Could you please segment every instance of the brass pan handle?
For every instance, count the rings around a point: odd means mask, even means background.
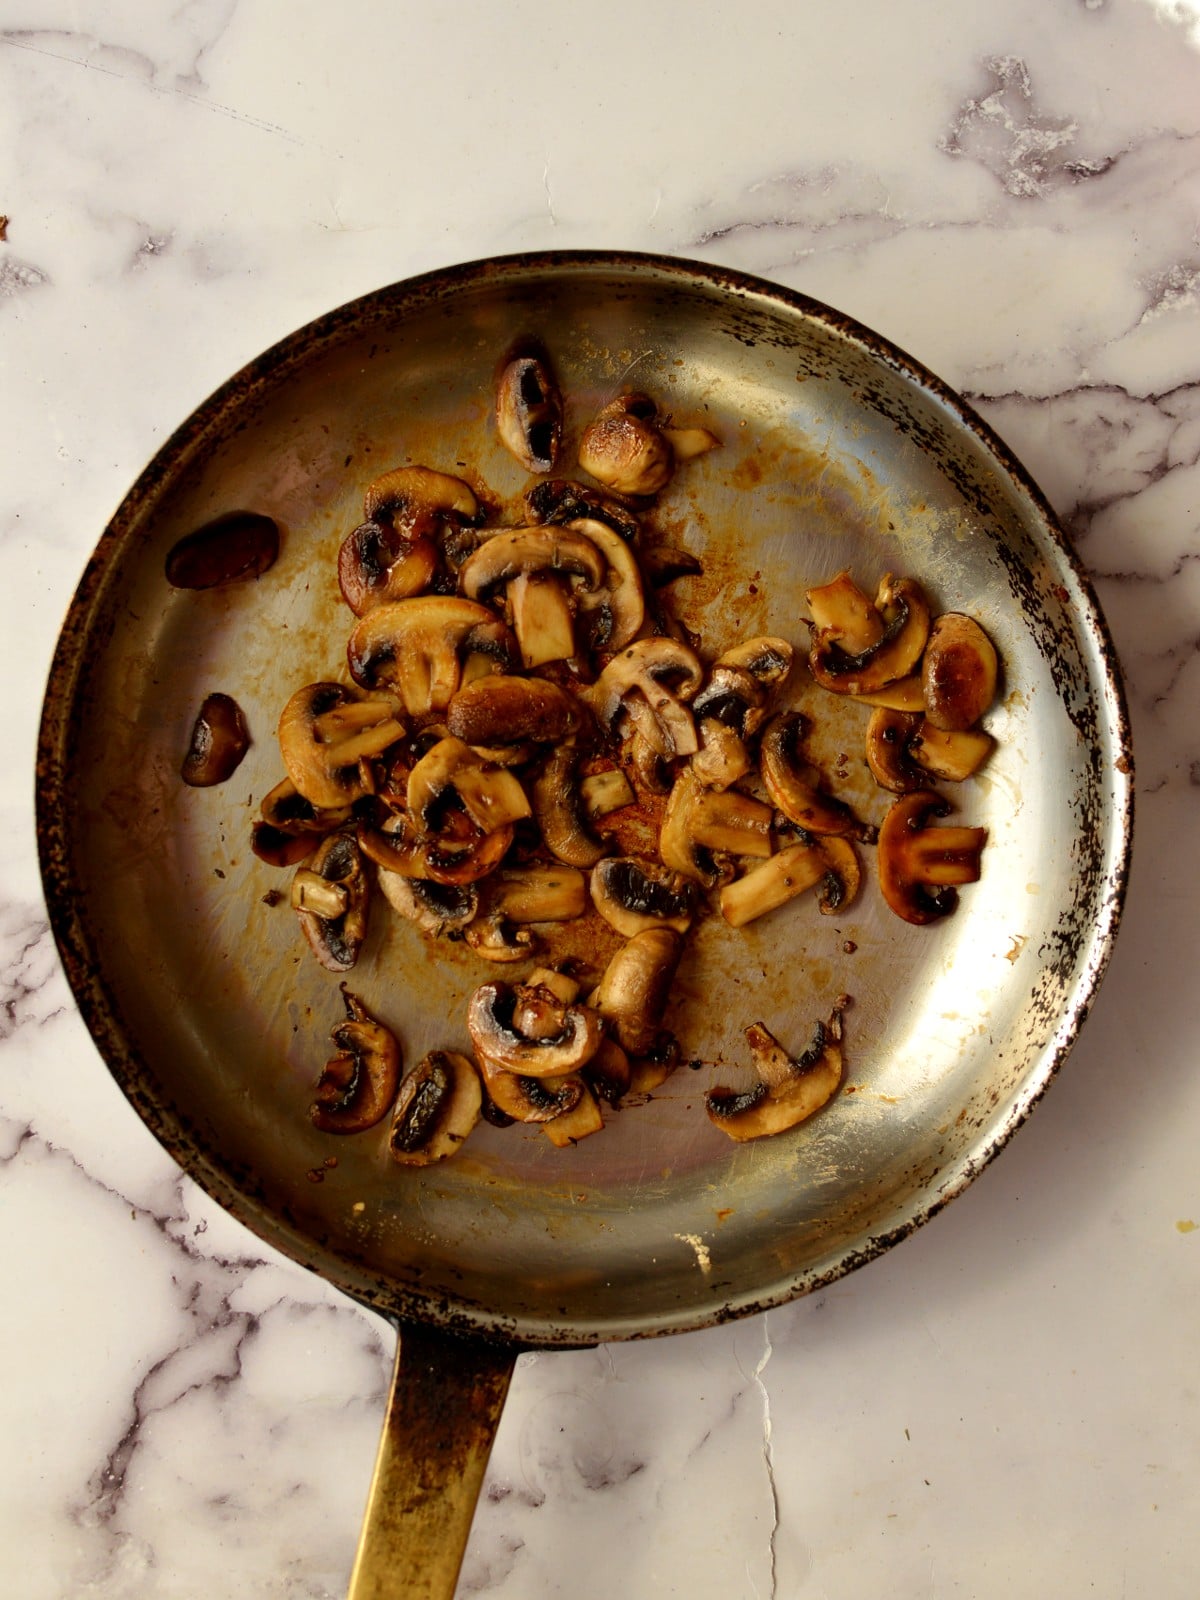
[[[452,1600],[476,1505],[518,1351],[511,1347],[461,1337],[411,1324],[398,1327],[398,1343],[390,1393],[361,1535],[348,1591],[348,1600]]]

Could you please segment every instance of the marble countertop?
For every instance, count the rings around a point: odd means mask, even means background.
[[[1195,1340],[1200,1264],[1200,990],[1193,971],[1200,938],[1200,10],[1193,0],[763,0],[602,10],[572,3],[286,6],[279,0],[194,0],[182,7],[5,0],[0,5],[0,397],[4,724],[16,757],[0,773],[0,822],[10,843],[0,880],[0,1594],[28,1600],[324,1599],[344,1593],[378,1435],[393,1340],[388,1326],[263,1247],[180,1175],[112,1085],[74,1007],[46,924],[33,839],[31,776],[41,693],[59,623],[89,551],[144,462],[199,401],[267,344],[335,304],[427,268],[523,249],[599,247],[657,251],[747,269],[831,303],[909,350],[973,402],[1041,482],[1094,581],[1126,673],[1139,765],[1138,851],[1118,950],[1081,1040],[1037,1114],[963,1198],[897,1249],[815,1296],[731,1325],[671,1339],[520,1358],[458,1590],[503,1600],[687,1594],[691,1600],[1047,1595],[1192,1600],[1200,1567],[1200,1425]]]

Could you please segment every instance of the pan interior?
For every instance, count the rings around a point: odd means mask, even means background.
[[[48,894],[72,982],[107,1060],[129,1097],[182,1162],[254,1229],[354,1293],[383,1307],[547,1344],[680,1329],[783,1300],[868,1257],[957,1192],[1027,1113],[1074,1035],[1114,933],[1127,850],[1128,786],[1119,691],[1095,607],[1035,493],[939,387],[885,346],[820,309],[745,281],[665,262],[549,258],[467,270],[387,291],[331,315],[248,368],[185,426],[135,487],[104,539],[66,626],[47,703],[40,805]],[[648,390],[681,422],[704,421],[723,446],[679,472],[653,518],[704,562],[704,577],[676,584],[676,605],[710,654],[756,632],[778,633],[806,647],[804,590],[847,567],[869,589],[886,570],[918,577],[937,608],[967,610],[989,630],[1004,662],[1002,696],[988,721],[999,747],[985,772],[958,799],[959,817],[989,829],[984,875],[943,925],[913,929],[885,909],[870,860],[862,895],[844,916],[820,917],[810,896],[737,933],[708,920],[688,950],[669,1019],[689,1061],[647,1103],[613,1113],[603,1134],[560,1152],[534,1128],[479,1128],[458,1159],[424,1171],[398,1170],[384,1154],[384,1130],[338,1141],[311,1128],[306,1108],[342,1004],[337,981],[306,954],[286,902],[287,877],[254,858],[248,840],[259,801],[283,774],[273,733],[282,702],[302,683],[344,676],[349,617],[336,588],[336,548],[360,518],[364,485],[390,466],[415,461],[483,483],[511,522],[529,479],[495,441],[490,402],[497,361],[520,334],[545,342],[569,400],[567,458],[594,408],[628,387]],[[715,1082],[749,1083],[743,1027],[760,1020],[797,1053],[840,994],[848,995],[845,1092],[796,1134],[736,1147],[707,1122],[702,1093]],[[494,970],[458,950],[435,951],[399,917],[379,915],[349,987],[397,1031],[409,1064],[431,1047],[465,1048],[465,997]],[[282,556],[259,582],[203,592],[172,591],[163,579],[164,554],[182,534],[235,507],[269,513],[284,529]],[[254,745],[229,783],[192,791],[177,776],[198,704],[212,690],[230,693],[245,710]],[[859,770],[864,714],[799,681],[792,701],[810,712],[827,770],[846,752],[850,797],[876,822],[887,804]]]

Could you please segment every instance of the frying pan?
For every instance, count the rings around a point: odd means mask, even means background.
[[[686,1331],[781,1304],[865,1263],[933,1215],[983,1168],[1033,1108],[1076,1036],[1112,949],[1132,844],[1132,763],[1119,669],[1096,600],[1041,495],[991,431],[939,381],[877,335],[803,296],[720,268],[642,255],[580,253],[509,257],[445,270],[376,292],[317,320],[252,362],[191,416],[146,468],[99,541],[72,602],[52,666],[41,728],[37,790],[40,855],[53,928],[78,1004],[116,1081],[159,1139],[201,1187],[265,1240],[400,1325],[398,1370],[351,1592],[355,1596],[450,1595],[516,1351]],[[988,766],[955,797],[956,819],[988,828],[983,875],[941,924],[912,928],[886,910],[869,860],[862,895],[839,917],[798,901],[737,932],[707,918],[687,948],[667,1018],[691,1064],[579,1146],[558,1151],[536,1129],[479,1127],[455,1160],[413,1171],[388,1161],[382,1131],[336,1140],[313,1129],[306,1113],[341,1005],[337,981],[303,951],[281,877],[248,849],[257,803],[282,774],[273,730],[283,701],[300,684],[344,675],[349,616],[337,592],[334,558],[371,478],[407,460],[468,477],[502,520],[517,521],[527,476],[497,442],[491,411],[496,360],[523,335],[548,347],[567,399],[566,462],[589,415],[622,390],[647,390],[681,423],[704,422],[722,447],[680,469],[652,515],[661,535],[698,556],[703,574],[675,584],[675,605],[710,655],[753,633],[783,634],[804,649],[804,590],[846,568],[868,589],[887,571],[918,577],[937,610],[967,610],[996,641],[1004,678],[988,724],[998,743]],[[759,1020],[796,1053],[839,994],[849,995],[843,1092],[794,1133],[738,1146],[709,1124],[701,1096],[715,1081],[750,1081],[742,1029]],[[463,1048],[465,997],[495,970],[453,946],[436,956],[410,924],[376,917],[351,987],[398,1035],[409,1064],[432,1048]],[[180,536],[235,508],[267,513],[282,527],[281,556],[261,579],[199,592],[170,588],[163,559]],[[815,754],[864,816],[879,822],[886,805],[863,771],[861,709],[823,695],[799,673],[790,698],[813,717]],[[235,776],[211,790],[184,787],[178,771],[200,701],[213,690],[235,697],[254,740]]]

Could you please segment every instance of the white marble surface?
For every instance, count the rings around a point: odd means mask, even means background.
[[[611,7],[533,0],[322,7],[276,1],[0,0],[0,397],[4,722],[0,911],[0,1595],[25,1600],[323,1599],[344,1592],[381,1412],[391,1338],[384,1325],[265,1250],[182,1180],[111,1085],[74,1010],[46,928],[32,839],[31,766],[42,683],[60,618],[90,548],[128,485],[171,428],[246,358],[314,314],[416,270],[526,247],[648,248],[748,268],[832,302],[905,346],[972,398],[1042,481],[1097,582],[1127,673],[1139,763],[1139,843],[1117,956],[1080,1045],[1032,1122],[962,1200],[898,1250],[818,1296],[732,1327],[656,1343],[521,1358],[459,1590],[501,1600],[686,1595],[692,1600],[1049,1595],[1110,1600],[1191,1600],[1200,1574],[1200,1422],[1195,1337],[1200,1279],[1200,989],[1195,981],[1200,730],[1200,18],[1193,0],[771,0]]]

